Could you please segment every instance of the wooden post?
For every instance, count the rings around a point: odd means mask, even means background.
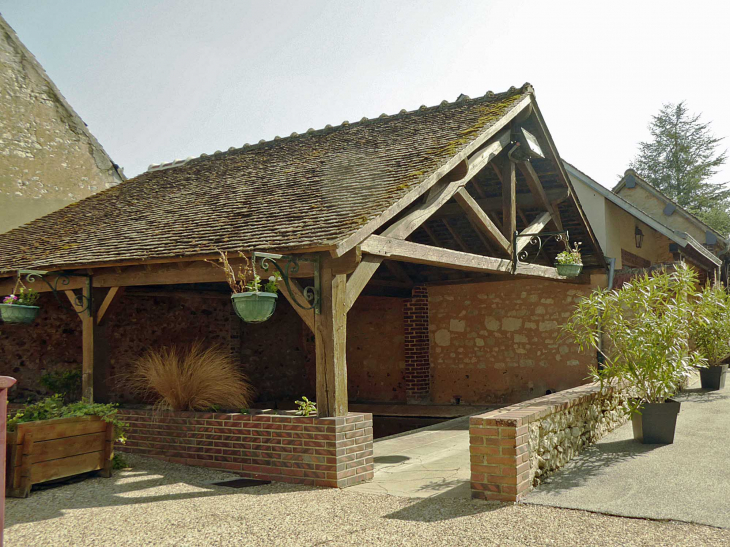
[[[6,433],[7,411],[7,390],[17,382],[14,378],[5,376],[0,376],[0,470],[3,470],[0,474],[0,547],[2,547],[3,543],[4,517],[6,481]]]
[[[334,273],[334,262],[330,257],[325,255],[321,263],[320,281],[321,285],[321,313],[315,316],[316,374],[316,381],[318,416],[325,417],[346,416],[348,411],[346,354],[347,284],[346,274]]]
[[[515,164],[507,158],[504,158],[502,169],[502,193],[503,215],[503,234],[507,241],[512,242],[513,235],[516,229],[516,181]]]
[[[82,397],[89,402],[93,402],[94,396],[94,332],[96,324],[92,291],[92,278],[89,277],[83,291],[85,297],[84,303],[88,309],[81,312],[82,328]]]

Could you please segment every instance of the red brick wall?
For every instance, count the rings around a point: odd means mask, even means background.
[[[595,352],[580,352],[578,347],[565,339],[558,340],[561,325],[567,320],[580,298],[590,292],[591,286],[532,278],[474,284],[429,287],[429,314],[431,378],[431,399],[436,404],[448,404],[459,398],[462,404],[487,404],[512,403],[544,395],[547,390],[558,391],[579,385],[585,381],[589,364],[595,362]]]
[[[126,444],[114,447],[118,451],[135,453],[176,463],[220,469],[234,472],[248,478],[330,487],[344,487],[373,479],[373,434],[371,414],[349,413],[347,417],[328,418],[304,417],[288,414],[234,414],[191,412],[172,412],[156,413],[150,410],[125,410],[120,410],[120,416],[131,425]]]
[[[403,313],[404,319],[405,345],[405,378],[407,398],[409,402],[422,402],[430,399],[430,359],[428,289],[424,286],[417,286],[412,289],[412,298],[404,303]]]

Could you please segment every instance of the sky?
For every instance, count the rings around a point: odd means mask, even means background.
[[[730,88],[730,72],[727,68],[730,1],[580,1],[362,0],[221,1],[165,0],[0,0],[0,11],[128,178],[146,170],[149,164],[213,152],[343,122],[454,100],[462,93],[474,97],[530,82],[534,86],[538,103],[561,156],[604,185],[613,187],[637,152],[638,143],[649,138],[648,122],[664,103],[686,100],[691,112],[701,113],[718,137],[730,136],[730,113],[725,96]],[[730,165],[713,178],[714,182],[730,182]]]

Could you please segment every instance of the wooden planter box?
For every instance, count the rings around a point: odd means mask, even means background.
[[[64,418],[18,424],[16,431],[7,433],[7,443],[6,490],[9,497],[28,497],[32,485],[88,472],[100,470],[103,477],[110,477],[113,453],[114,426],[97,416],[82,416],[84,417]]]

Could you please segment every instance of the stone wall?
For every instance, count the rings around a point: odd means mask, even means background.
[[[628,417],[625,405],[627,397],[626,391],[614,390],[602,393],[599,384],[593,383],[549,395],[470,418],[471,485],[473,498],[501,501],[517,501],[551,473],[563,466],[582,450],[625,422]]]
[[[105,152],[42,69],[4,20],[0,17],[0,141],[0,233],[41,216],[120,182],[121,177]]]
[[[344,487],[373,479],[373,434],[371,414],[349,413],[346,417],[326,418],[296,416],[292,413],[280,414],[261,413],[255,414],[187,412],[170,412],[156,413],[150,410],[133,410],[123,409],[119,414],[130,426],[127,443],[115,446],[116,451],[134,453],[185,465],[202,466],[231,471],[247,478],[330,487]]]
[[[585,381],[589,364],[595,363],[595,353],[581,353],[576,345],[558,338],[560,326],[567,320],[579,299],[591,292],[592,286],[530,278],[487,283],[429,287],[429,309],[431,341],[431,398],[435,404],[447,404],[459,401],[463,404],[492,404],[517,402],[579,385]]]

